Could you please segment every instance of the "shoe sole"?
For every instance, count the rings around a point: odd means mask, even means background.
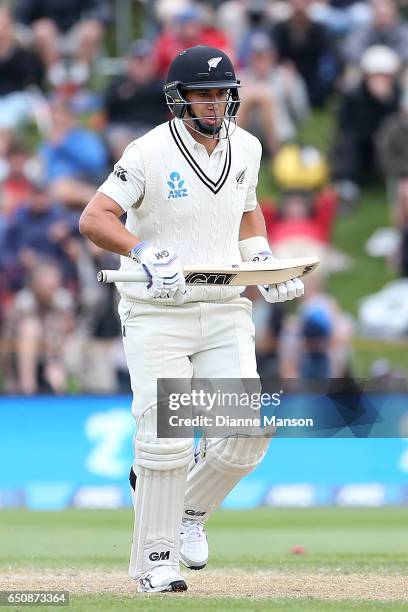
[[[206,567],[207,563],[201,564],[203,565],[196,565],[194,566],[190,565],[181,558],[181,556],[180,555],[180,560],[183,565],[188,569],[193,570],[200,570]]]
[[[170,582],[169,588],[168,590],[172,592],[183,592],[187,590],[187,585],[185,581],[179,580],[180,581],[175,581],[171,583]]]
[[[164,589],[159,587],[146,589],[142,587],[139,587],[138,592],[141,593],[154,593],[177,592],[183,592],[187,590],[187,583],[183,580],[177,580],[172,582]]]

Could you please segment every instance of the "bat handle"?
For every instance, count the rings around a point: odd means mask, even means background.
[[[97,274],[97,278],[98,282],[106,284],[106,283],[127,282],[148,282],[148,277],[142,268],[139,270],[133,270],[129,271],[119,270],[100,270]]]

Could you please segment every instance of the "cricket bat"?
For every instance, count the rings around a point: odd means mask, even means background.
[[[302,258],[278,259],[266,262],[243,262],[227,265],[210,265],[206,264],[198,265],[187,265],[183,268],[186,284],[191,285],[219,285],[242,286],[277,284],[308,274],[317,268],[320,260],[316,257],[304,257]],[[129,282],[147,282],[148,278],[143,268],[127,271],[115,270],[102,270],[97,273],[97,280],[102,283]]]

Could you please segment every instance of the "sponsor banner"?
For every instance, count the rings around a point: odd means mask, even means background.
[[[82,486],[73,495],[70,505],[77,508],[83,508],[94,509],[98,508],[111,509],[119,508],[129,504],[131,500],[129,492],[128,495],[120,486],[114,485],[102,485],[97,486]]]
[[[4,508],[15,507],[22,507],[26,505],[26,500],[25,491],[18,489],[0,489],[0,509]]]
[[[268,492],[265,499],[265,504],[269,506],[280,506],[307,507],[317,505],[316,487],[309,484],[292,484],[288,485],[285,484],[272,487]]]
[[[131,396],[35,397],[31,398],[11,397],[0,397],[0,430],[2,434],[0,449],[0,508],[24,506],[40,510],[56,510],[68,507],[110,508],[131,507],[130,488],[128,478],[133,459],[132,440],[134,432],[134,420],[131,414]],[[291,438],[273,438],[265,460],[235,488],[224,502],[225,508],[248,509],[263,505],[273,506],[352,505],[408,504],[408,438]],[[404,404],[408,405],[408,396],[403,396]]]

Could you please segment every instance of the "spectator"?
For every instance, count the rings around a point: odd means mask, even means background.
[[[319,273],[323,273],[328,271],[332,227],[334,223],[337,203],[337,195],[333,190],[327,188],[316,194],[310,191],[294,190],[288,190],[284,192],[278,206],[271,202],[261,202],[262,209],[264,214],[269,242],[273,245],[274,254],[281,258],[308,256],[317,255],[320,259]]]
[[[408,199],[408,90],[405,90],[402,97],[400,110],[386,118],[378,131],[377,142],[378,159],[381,166],[387,179],[389,191],[395,198],[395,202],[399,210],[399,201]]]
[[[109,20],[110,10],[107,0],[18,0],[16,14],[18,21],[28,27],[32,31],[35,43],[48,69],[48,77],[51,84],[55,87],[61,86],[68,81],[80,85],[86,82],[89,76],[91,63],[99,49],[104,32],[105,27]],[[70,66],[69,75],[62,60],[64,52],[74,57],[74,63]]]
[[[285,321],[280,337],[279,350],[280,356],[281,374],[282,378],[345,378],[350,376],[352,344],[354,325],[351,317],[342,311],[334,298],[328,295],[321,285],[319,277],[314,276],[306,278],[307,293],[295,316],[288,317]]]
[[[0,131],[11,131],[31,118],[33,114],[32,107],[32,97],[27,89],[31,86],[41,84],[43,71],[40,60],[33,54],[22,48],[16,41],[14,26],[10,11],[4,7],[0,7]],[[0,155],[5,155],[9,139],[2,137],[0,141]]]
[[[258,7],[262,5],[263,1],[255,0],[250,3],[246,0],[226,0],[219,4],[216,13],[216,22],[228,38],[234,50],[238,50],[246,36],[247,31],[251,24],[250,22],[251,18],[249,12],[254,5],[256,11]],[[239,63],[241,63],[241,59],[238,54]]]
[[[256,286],[250,286],[246,288],[245,296],[252,301],[253,314],[252,314],[255,327],[255,345],[256,351],[258,372],[261,378],[279,378],[280,374],[279,351],[279,341],[284,319],[284,310],[282,305],[278,303],[274,304],[269,304],[265,302]]]
[[[52,125],[50,135],[43,143],[40,149],[40,155],[44,164],[46,177],[50,185],[51,194],[54,200],[73,207],[83,207],[93,196],[105,173],[107,164],[107,153],[104,145],[98,135],[78,125],[68,102],[63,100],[55,100],[52,105]]]
[[[256,0],[255,2],[251,2],[246,8],[246,27],[239,40],[236,45],[238,60],[238,64],[243,67],[247,66],[250,61],[251,54],[253,51],[253,44],[254,38],[259,39],[264,36],[268,38],[272,20],[267,10],[267,7],[264,0]]]
[[[378,134],[377,141],[379,161],[387,178],[392,207],[392,218],[400,233],[401,241],[397,260],[398,270],[404,278],[408,276],[408,145],[408,93],[406,89],[403,96],[400,111],[386,119]]]
[[[13,393],[21,393],[29,395],[40,392],[62,393],[67,390],[67,371],[64,364],[64,346],[74,326],[72,297],[61,285],[61,275],[58,267],[47,262],[34,267],[29,285],[16,294],[7,311],[4,326],[3,341],[7,349],[5,353],[6,391]]]
[[[290,17],[277,23],[272,30],[272,38],[278,52],[279,60],[293,63],[297,70],[303,78],[308,90],[310,104],[315,108],[323,105],[328,95],[332,92],[339,69],[338,62],[328,29],[323,25],[312,20],[309,14],[308,8],[311,0],[289,0],[291,11]]]
[[[320,0],[311,4],[311,14],[313,19],[326,25],[334,35],[343,37],[358,28],[364,27],[371,22],[372,12],[370,4],[365,0]]]
[[[249,66],[242,74],[242,104],[240,112],[240,125],[253,133],[267,146],[268,151],[272,156],[276,145],[295,138],[298,124],[307,118],[309,110],[307,93],[304,83],[293,67],[277,64],[277,58],[276,51],[272,47],[269,37],[259,34],[252,38]]]
[[[117,268],[118,264],[118,257],[101,249],[89,241],[85,241],[79,236],[70,239],[66,246],[66,251],[69,255],[76,269],[78,288],[76,301],[79,307],[77,333],[70,339],[69,356],[70,371],[74,374],[82,390],[89,392],[112,393],[118,390],[118,374],[116,365],[116,355],[121,338],[121,328],[117,310],[117,294],[114,285],[102,285],[97,282],[97,272],[101,269]]]
[[[372,23],[358,29],[347,38],[343,46],[343,54],[345,61],[353,65],[358,65],[363,54],[370,47],[378,45],[383,45],[391,48],[398,56],[402,63],[408,62],[408,26],[399,18],[398,11],[398,6],[396,0],[371,0],[371,5],[373,13]]]
[[[142,135],[157,125],[166,121],[168,114],[163,92],[163,82],[157,75],[157,61],[151,44],[145,40],[137,40],[130,47],[126,65],[126,73],[116,78],[110,85],[106,93],[106,100],[105,105],[108,124],[108,139],[113,156],[115,160],[120,158],[125,147],[134,139]]]
[[[407,202],[404,198],[399,204],[399,226],[401,233],[401,241],[399,261],[399,272],[404,278],[408,278],[408,209]]]
[[[401,93],[398,81],[400,62],[397,54],[390,48],[383,46],[376,46],[367,49],[361,60],[361,68],[363,75],[362,82],[343,96],[340,106],[337,122],[337,132],[334,150],[334,177],[341,183],[358,183],[376,173],[375,152],[374,144],[376,136],[385,119],[399,108]]]
[[[229,42],[223,32],[214,27],[206,26],[203,21],[200,9],[193,5],[191,5],[177,13],[168,26],[156,40],[155,49],[157,54],[159,74],[164,78],[166,77],[170,63],[175,56],[181,51],[196,45],[206,45],[221,49],[227,53],[230,53],[229,46]]]
[[[310,304],[303,308],[300,314],[300,336],[303,346],[299,358],[299,374],[301,378],[329,378],[331,373],[330,360],[330,341],[333,334],[333,322],[325,302]]]
[[[55,260],[63,270],[65,257],[61,244],[61,224],[68,223],[67,212],[54,205],[42,183],[38,182],[30,185],[31,194],[23,207],[17,210],[13,216],[9,219],[4,236],[2,261],[8,281],[9,288],[13,291],[21,288],[28,275],[39,263],[42,259]]]
[[[20,208],[25,204],[30,197],[32,192],[32,187],[30,179],[33,173],[35,164],[34,160],[30,160],[26,147],[18,141],[13,141],[7,152],[7,166],[6,175],[1,188],[1,214],[5,217],[10,217]]]

